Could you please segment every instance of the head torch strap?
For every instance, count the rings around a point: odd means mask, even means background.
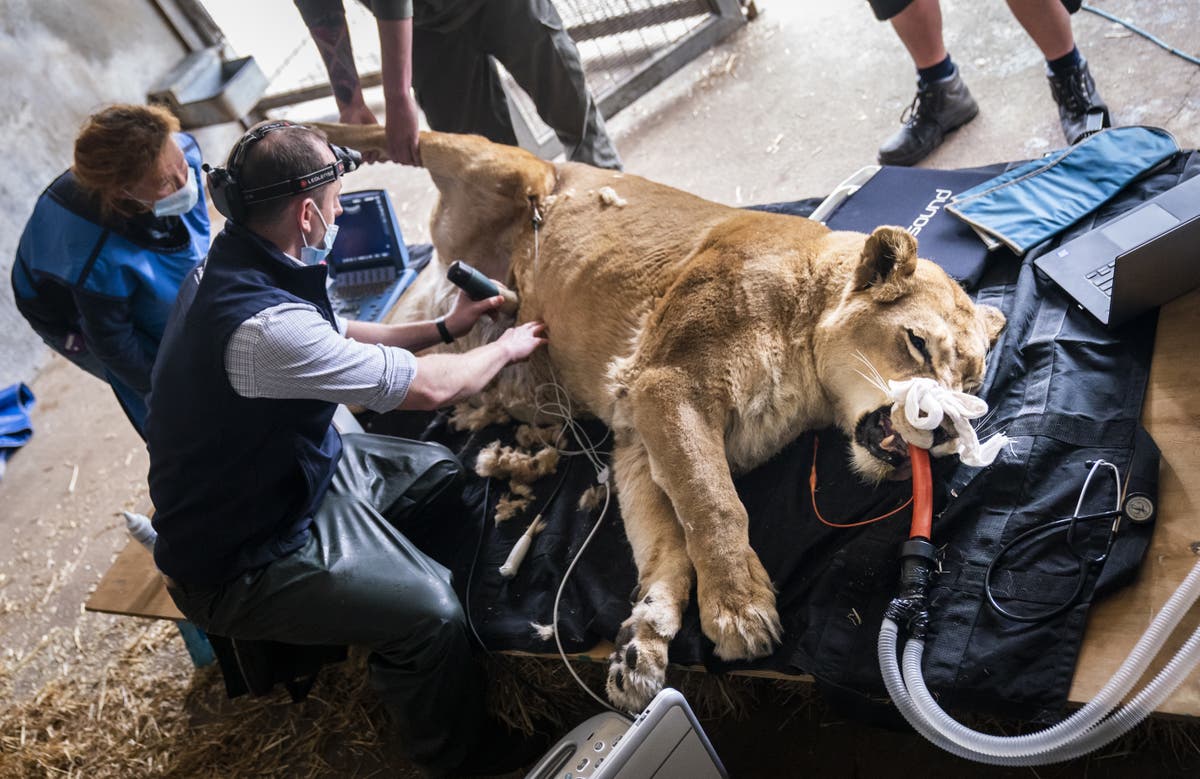
[[[245,204],[257,203],[301,193],[314,189],[334,181],[347,171],[347,167],[344,161],[340,159],[333,163],[310,173],[289,180],[247,190],[242,191],[242,199]]]

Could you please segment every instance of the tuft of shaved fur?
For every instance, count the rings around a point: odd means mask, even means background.
[[[478,475],[492,478],[512,480],[518,483],[531,484],[541,478],[554,472],[558,464],[559,454],[557,450],[547,447],[534,454],[522,449],[502,445],[499,441],[495,441],[482,449],[477,456],[475,470]]]
[[[506,494],[497,501],[494,520],[497,525],[509,520],[523,512],[526,507],[530,504],[532,497],[523,497]]]
[[[598,189],[597,193],[602,204],[606,206],[615,206],[619,208],[625,207],[629,202],[619,195],[612,187],[605,186]]]
[[[490,393],[485,393],[470,401],[464,401],[454,406],[449,423],[454,430],[476,432],[491,425],[505,424],[511,421],[511,417]]]
[[[522,424],[515,430],[515,436],[518,446],[528,449],[547,447],[554,447],[562,432],[562,424],[542,426],[530,424]]]
[[[583,491],[580,496],[577,505],[578,509],[582,511],[591,511],[600,506],[604,495],[605,486],[597,484]]]
[[[508,481],[508,491],[497,503],[494,520],[498,524],[512,518],[525,510],[535,497],[531,485],[539,479],[555,472],[560,457],[557,449],[545,447],[534,453],[520,447],[503,446],[499,441],[494,441],[479,451],[476,460],[475,471],[479,476]]]

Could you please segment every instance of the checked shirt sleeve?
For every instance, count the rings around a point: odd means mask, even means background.
[[[377,412],[392,411],[403,401],[416,374],[416,357],[404,349],[359,342],[344,336],[342,322],[336,328],[323,318],[315,307],[297,303],[284,303],[264,310],[243,322],[235,331],[227,344],[224,357],[226,371],[231,385],[238,394],[246,398],[316,399],[350,405],[358,405]]]

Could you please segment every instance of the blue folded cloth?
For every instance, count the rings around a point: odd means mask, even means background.
[[[33,431],[29,413],[36,401],[29,387],[22,383],[18,383],[0,390],[0,477],[2,477],[8,457],[30,439]]]
[[[1161,128],[1136,126],[1106,129],[1070,147],[1017,167],[953,197],[946,210],[968,223],[986,241],[991,238],[1007,246],[1019,255],[1061,232],[1109,200],[1130,183],[1181,151],[1173,135]]]

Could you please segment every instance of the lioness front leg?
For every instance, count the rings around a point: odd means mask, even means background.
[[[756,553],[749,547],[748,517],[734,487],[724,445],[725,419],[719,403],[713,403],[707,413],[699,408],[702,390],[682,372],[674,369],[660,369],[643,372],[632,395],[635,427],[641,435],[651,460],[653,477],[670,498],[685,535],[687,552],[696,572],[698,601],[703,632],[714,642],[717,656],[726,660],[758,658],[769,654],[780,641],[782,630],[776,609],[774,588]]]
[[[609,699],[616,705],[630,712],[641,711],[663,687],[668,657],[668,645],[680,627],[682,614],[689,596],[692,580],[692,567],[687,555],[684,536],[668,497],[652,479],[646,450],[634,434],[619,435],[614,450],[614,473],[627,537],[632,547],[639,576],[638,599],[629,618],[623,622],[615,641],[616,647],[611,656],[606,689]]]

